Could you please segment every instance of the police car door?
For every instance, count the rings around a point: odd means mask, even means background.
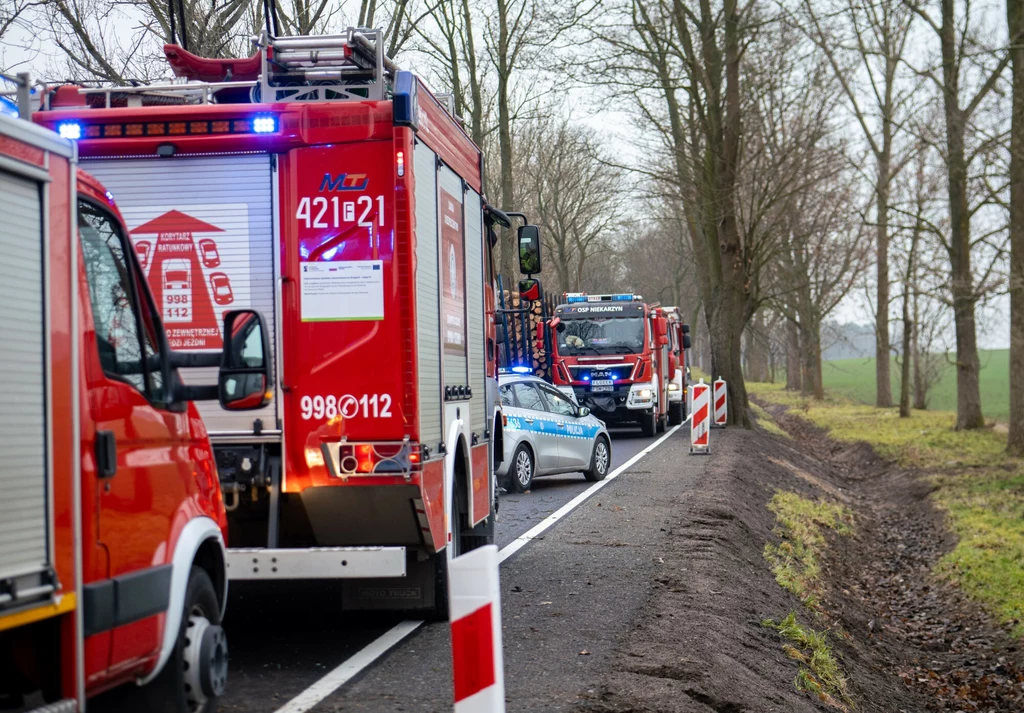
[[[536,453],[538,471],[549,471],[558,467],[559,455],[557,431],[553,415],[547,412],[545,404],[536,384],[529,382],[514,382],[513,389],[519,404],[523,430],[527,433]]]
[[[577,416],[578,409],[568,398],[555,388],[545,385],[540,385],[542,391],[554,418],[558,436],[559,460],[559,468],[586,467],[590,458],[592,429],[587,425],[582,424]]]

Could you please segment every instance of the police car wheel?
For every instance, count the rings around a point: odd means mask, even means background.
[[[587,481],[594,482],[604,480],[608,473],[610,467],[611,457],[610,447],[607,440],[604,436],[600,436],[596,441],[592,455],[590,469],[584,472],[584,476]]]
[[[524,444],[520,444],[516,449],[513,455],[510,473],[511,488],[518,493],[523,493],[530,489],[535,472],[535,466],[532,451]]]

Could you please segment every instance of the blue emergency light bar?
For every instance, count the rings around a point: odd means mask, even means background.
[[[532,367],[522,365],[512,366],[511,370],[515,373],[522,374],[532,374]]]
[[[66,121],[58,124],[57,130],[61,138],[72,140],[80,140],[83,132],[81,123],[76,121]]]
[[[642,297],[638,295],[626,294],[590,295],[583,293],[566,294],[566,303],[574,303],[616,301],[641,301]]]
[[[256,116],[252,121],[252,131],[259,134],[272,133],[276,131],[277,127],[276,116],[262,115],[260,116]]]

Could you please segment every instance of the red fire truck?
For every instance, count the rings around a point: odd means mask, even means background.
[[[661,311],[667,319],[668,351],[669,367],[668,372],[670,376],[667,390],[669,406],[669,425],[678,425],[684,421],[689,411],[687,400],[688,388],[688,365],[685,351],[690,348],[689,324],[683,323],[679,307],[661,307]]]
[[[552,330],[553,359],[552,382],[564,390],[574,392],[577,401],[609,424],[639,423],[644,435],[649,437],[666,429],[672,408],[669,389],[674,372],[668,320],[659,306],[646,304],[639,295],[627,294],[589,295],[585,293],[567,293],[549,323]],[[676,416],[671,420],[681,422],[680,407],[676,407]]]
[[[153,242],[147,277],[165,319],[171,345],[200,355],[221,348],[216,320],[227,308],[252,307],[272,316],[272,349],[279,384],[269,404],[248,416],[204,409],[227,502],[229,525],[228,567],[231,580],[344,578],[342,607],[419,609],[446,614],[447,557],[492,540],[496,499],[492,460],[502,453],[494,355],[494,225],[510,226],[509,218],[483,200],[483,155],[442,101],[410,72],[401,71],[383,53],[383,32],[351,29],[341,35],[273,37],[268,30],[259,37],[257,54],[246,60],[204,60],[173,44],[164,50],[179,81],[168,85],[95,89],[59,87],[37,120],[77,140],[84,165],[107,184],[117,198],[133,239]],[[163,270],[178,259],[186,261],[192,278],[167,289]],[[230,286],[230,300],[216,295],[217,281]]]
[[[207,431],[193,400],[214,400],[233,410],[262,406],[272,383],[265,326],[259,313],[235,311],[224,315],[225,349],[199,358],[173,349],[114,200],[102,185],[78,168],[76,144],[29,122],[0,115],[0,332],[4,336],[0,357],[0,493],[0,710],[83,711],[86,698],[128,682],[126,709],[178,712],[211,710],[225,685],[228,647],[220,623],[226,599],[226,514]],[[219,365],[219,386],[183,385],[178,368]]]

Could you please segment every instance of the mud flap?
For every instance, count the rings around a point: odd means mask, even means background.
[[[342,587],[342,609],[346,611],[431,611],[435,610],[436,588],[436,568],[433,556],[422,550],[409,549],[407,553],[406,567],[407,575],[403,578],[389,578],[345,580]]]

